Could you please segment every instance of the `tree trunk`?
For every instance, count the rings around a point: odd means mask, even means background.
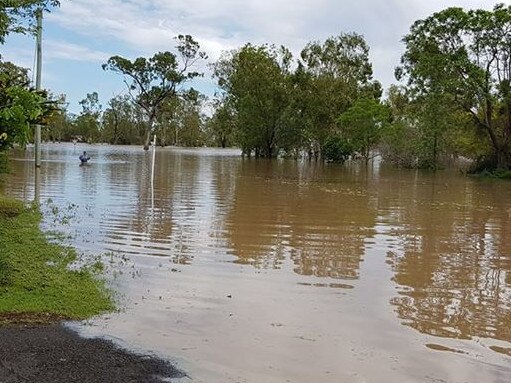
[[[149,150],[150,141],[151,137],[151,130],[147,128],[146,135],[144,142],[144,146],[143,149],[147,151],[148,150]]]
[[[151,116],[149,119],[146,129],[145,135],[144,146],[144,150],[149,150],[149,146],[151,141],[151,135],[154,118],[154,116]]]

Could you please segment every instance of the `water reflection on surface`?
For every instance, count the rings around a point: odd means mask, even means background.
[[[227,217],[228,236],[233,252],[238,258],[236,262],[263,267],[279,268],[283,261],[291,258],[296,273],[310,276],[349,279],[356,279],[364,251],[364,243],[373,236],[376,214],[374,198],[370,197],[370,185],[357,183],[357,176],[349,173],[345,174],[341,184],[322,181],[323,177],[328,177],[330,169],[306,163],[245,160],[242,164],[236,182],[234,203]]]
[[[153,351],[172,358],[187,369],[195,381],[300,382],[364,382],[394,381],[505,382],[511,371],[511,215],[511,183],[474,180],[454,172],[424,173],[357,164],[343,166],[281,160],[277,161],[242,159],[237,150],[190,149],[157,149],[155,175],[151,183],[151,153],[129,147],[85,146],[92,159],[90,166],[79,167],[77,157],[83,148],[70,145],[46,145],[37,188],[31,151],[14,153],[13,172],[6,180],[5,192],[31,201],[38,195],[46,214],[45,227],[70,234],[71,243],[87,253],[108,252],[132,258],[129,269],[115,278],[114,285],[123,293],[125,311],[97,319],[79,330],[85,334],[109,336],[128,346]]]
[[[511,286],[508,281],[511,270],[511,231],[508,200],[509,185],[505,183],[477,182],[472,184],[470,188],[463,184],[437,184],[424,188],[410,188],[408,192],[416,195],[408,202],[404,211],[405,217],[400,217],[401,223],[394,233],[400,240],[400,252],[389,251],[388,258],[395,275],[393,279],[398,285],[399,295],[391,300],[404,323],[424,333],[444,337],[468,339],[475,337],[490,338],[509,342],[511,338]]]

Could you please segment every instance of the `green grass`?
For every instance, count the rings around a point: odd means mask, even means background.
[[[51,318],[84,319],[100,313],[114,309],[113,300],[103,281],[99,280],[91,268],[84,268],[80,270],[70,270],[69,266],[78,256],[73,249],[49,242],[39,227],[41,216],[37,208],[25,208],[21,202],[7,199],[0,196],[0,323],[33,319],[38,322],[40,318]]]
[[[5,218],[11,217],[15,217],[21,214],[25,210],[24,204],[20,201],[12,199],[0,198],[0,219]]]

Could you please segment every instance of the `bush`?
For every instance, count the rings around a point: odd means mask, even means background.
[[[329,138],[324,146],[323,151],[325,160],[329,162],[342,162],[348,159],[353,152],[351,145],[344,139],[337,136],[333,136]]]
[[[22,201],[0,197],[0,218],[5,217],[11,218],[20,215],[24,210],[24,205]]]
[[[496,158],[491,156],[486,157],[482,157],[476,160],[468,170],[468,174],[476,176],[492,178],[501,179],[511,179],[511,170],[506,169],[498,168]]]

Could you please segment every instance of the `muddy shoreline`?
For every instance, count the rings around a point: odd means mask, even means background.
[[[83,338],[61,324],[50,324],[46,325],[17,325],[0,327],[0,383],[18,383],[35,382],[42,383],[95,382],[114,383],[141,382],[156,383],[186,376],[166,361],[152,356],[137,355],[118,348],[110,341],[102,339],[89,339]]]

